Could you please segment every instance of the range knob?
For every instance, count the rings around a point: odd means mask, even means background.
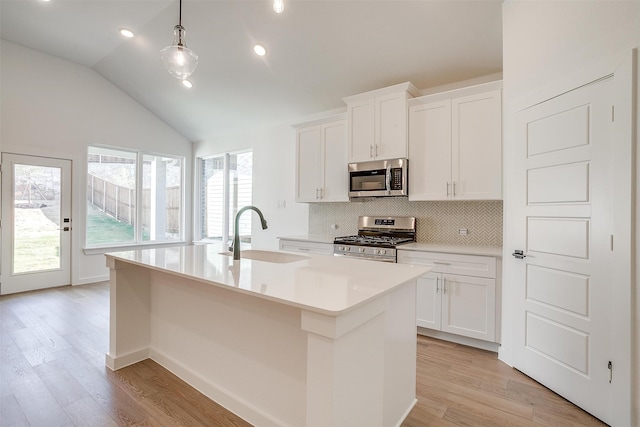
[[[379,249],[375,252],[379,255],[383,255],[386,254],[386,250],[384,249]]]
[[[340,251],[344,251],[345,252],[350,251],[350,247],[348,246],[340,246],[339,249]]]
[[[365,248],[359,248],[359,252],[362,253],[366,252],[365,251]]]

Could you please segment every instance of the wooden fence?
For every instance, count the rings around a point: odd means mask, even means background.
[[[104,212],[119,221],[132,225],[135,223],[136,209],[135,190],[124,186],[120,186],[90,174],[88,174],[87,185],[87,200],[98,209]],[[180,187],[166,187],[166,221],[165,232],[170,233],[180,233],[180,227],[181,191]],[[142,223],[143,229],[148,229],[150,223],[151,209],[150,202],[151,196],[150,189],[142,189]]]

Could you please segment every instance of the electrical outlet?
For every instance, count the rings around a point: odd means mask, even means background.
[[[458,234],[461,235],[467,235],[468,233],[468,229],[466,228],[462,228],[458,229]]]
[[[286,200],[277,200],[277,208],[282,209],[282,208],[286,208]]]

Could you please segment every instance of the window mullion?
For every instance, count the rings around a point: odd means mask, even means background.
[[[199,213],[198,213],[200,220],[198,225],[196,225],[198,228],[196,236],[199,236],[200,240],[208,238],[207,231],[207,226],[205,225],[207,220],[206,216],[207,212],[206,207],[207,192],[206,167],[206,163],[205,159],[200,159],[199,164],[200,171],[199,169],[197,180],[198,182],[198,187]]]
[[[136,156],[136,180],[135,184],[136,214],[136,221],[134,229],[136,243],[142,243],[143,239],[142,238],[143,202],[143,193],[142,189],[143,177],[143,156],[144,156],[142,152],[138,152]]]
[[[223,187],[223,230],[222,230],[224,238],[223,240],[225,243],[229,242],[229,238],[230,230],[229,224],[231,220],[229,217],[230,213],[230,196],[229,192],[230,158],[229,152],[224,155]]]

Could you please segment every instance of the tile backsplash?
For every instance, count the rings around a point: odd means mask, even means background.
[[[359,215],[377,216],[416,216],[417,226],[417,241],[424,243],[464,245],[502,246],[503,232],[503,201],[451,201],[411,202],[403,198],[382,198],[356,202],[340,203],[311,203],[309,209],[309,234],[318,234],[336,236],[356,234]],[[459,235],[459,229],[467,229],[467,235]]]

